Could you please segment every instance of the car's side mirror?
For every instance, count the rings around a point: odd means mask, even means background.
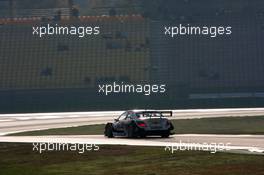
[[[114,119],[115,123],[116,122],[120,121],[118,119]]]

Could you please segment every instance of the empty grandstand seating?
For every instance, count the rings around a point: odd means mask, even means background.
[[[170,0],[165,2],[158,0],[138,0],[135,6],[128,6],[124,0],[113,1],[105,0],[95,0],[88,3],[94,2],[96,6],[88,6],[85,0],[86,8],[80,8],[80,14],[84,16],[71,17],[69,8],[37,9],[19,9],[7,11],[4,7],[0,8],[0,112],[17,112],[77,110],[107,110],[112,109],[117,110],[131,108],[145,108],[210,107],[251,106],[263,106],[264,72],[264,52],[262,48],[264,36],[264,4],[262,0],[251,1],[247,0],[234,1],[210,0],[189,1],[183,0],[178,1]],[[141,83],[166,84],[166,93],[147,96],[137,94],[113,94],[106,97],[98,93],[97,85],[115,81],[137,84]],[[232,35],[214,38],[203,36],[187,36],[171,38],[164,35],[164,25],[175,26],[179,24],[188,24],[196,26],[232,26]],[[94,35],[81,38],[77,36],[63,35],[43,36],[42,38],[32,35],[32,26],[41,25],[46,25],[47,23],[68,26],[100,26],[100,35]],[[145,11],[143,16],[129,14]],[[223,99],[230,99],[230,103],[226,103]],[[109,13],[114,6],[115,12]],[[152,2],[160,2],[159,6]],[[136,6],[142,3],[146,4],[141,6]],[[57,14],[61,10],[61,16]],[[237,100],[233,105],[233,99]]]
[[[264,34],[262,30],[262,23],[260,17],[256,17],[257,11],[244,10],[243,13],[236,11],[225,14],[220,14],[210,15],[205,13],[199,16],[192,16],[192,21],[187,22],[183,22],[179,19],[172,21],[155,21],[151,22],[151,61],[152,65],[157,67],[152,76],[152,81],[165,82],[176,88],[177,90],[177,86],[184,86],[190,89],[190,92],[199,92],[203,93],[214,92],[253,92],[263,90],[264,84],[263,67],[264,63],[263,59],[264,53],[260,48],[263,43]],[[232,35],[228,36],[214,38],[197,36],[178,36],[174,38],[164,37],[164,33],[158,32],[164,30],[163,26],[174,26],[180,23],[196,26],[232,26]]]
[[[159,21],[151,21],[138,16],[120,16],[112,17],[106,16],[96,17],[82,16],[77,20],[71,20],[66,17],[62,19],[61,24],[66,25],[97,25],[101,27],[101,35],[82,38],[74,36],[56,36],[39,38],[32,35],[31,25],[41,23],[40,18],[4,19],[0,20],[1,25],[0,30],[1,43],[0,54],[1,68],[0,89],[63,88],[95,87],[97,83],[113,81],[125,81],[137,83],[146,82],[164,82],[169,85],[183,87],[194,90],[218,92],[222,91],[245,90],[264,87],[264,76],[257,76],[263,74],[263,49],[260,49],[263,40],[262,17],[256,12],[245,13],[241,22],[241,14],[237,12],[231,14],[209,16],[205,14],[192,18],[195,25],[231,25],[234,33],[229,37],[210,38],[193,36],[174,39],[164,37],[162,27],[171,23]]]
[[[31,18],[8,20],[1,20],[4,24],[0,29],[1,46],[0,49],[0,89],[19,89],[72,88],[95,87],[96,83],[108,81],[130,81],[136,83],[144,82],[148,80],[148,72],[145,71],[145,66],[149,64],[149,48],[145,46],[145,38],[149,36],[148,22],[139,16],[118,16],[116,17],[81,17],[77,20],[63,19],[60,24],[65,26],[72,25],[93,26],[100,26],[102,35],[92,36],[88,36],[81,38],[74,36],[57,35],[47,36],[41,38],[32,35],[32,25],[37,25],[42,23],[39,19]],[[103,34],[111,34],[112,38],[105,38]],[[110,49],[106,46],[109,44],[116,47]],[[126,48],[128,42],[130,45],[130,50]]]
[[[13,16],[11,17],[15,18],[19,18],[34,17],[53,17],[60,11],[62,16],[69,16],[71,14],[71,10],[68,8],[53,8],[51,9],[21,9],[15,10]],[[0,17],[3,18],[10,18],[9,10],[5,9],[0,9]]]

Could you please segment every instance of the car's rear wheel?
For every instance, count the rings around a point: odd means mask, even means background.
[[[169,130],[174,130],[174,127],[172,123],[170,123],[170,127]]]
[[[113,138],[114,137],[113,132],[113,128],[111,123],[107,123],[106,127],[105,128],[105,136],[109,138]]]
[[[146,138],[147,137],[146,134],[140,134],[140,138]]]
[[[164,133],[160,136],[163,138],[168,138],[170,135],[170,131],[168,131]]]
[[[136,131],[136,127],[134,123],[130,123],[132,124],[127,125],[126,129],[126,133],[128,138],[133,138],[137,137]]]

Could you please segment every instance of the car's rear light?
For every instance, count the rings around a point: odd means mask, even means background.
[[[140,127],[146,127],[147,125],[142,121],[137,121],[137,125]]]

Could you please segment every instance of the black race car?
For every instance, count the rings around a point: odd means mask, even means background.
[[[105,127],[105,130],[104,135],[107,137],[111,138],[117,136],[123,136],[131,138],[140,137],[144,137],[148,136],[155,135],[163,137],[168,137],[172,134],[171,132],[174,128],[174,127],[170,121],[164,116],[167,115],[172,116],[172,111],[164,111],[142,110],[138,111],[134,110],[130,110],[132,111],[126,111],[122,114],[116,119],[115,119],[113,123],[107,123]]]

